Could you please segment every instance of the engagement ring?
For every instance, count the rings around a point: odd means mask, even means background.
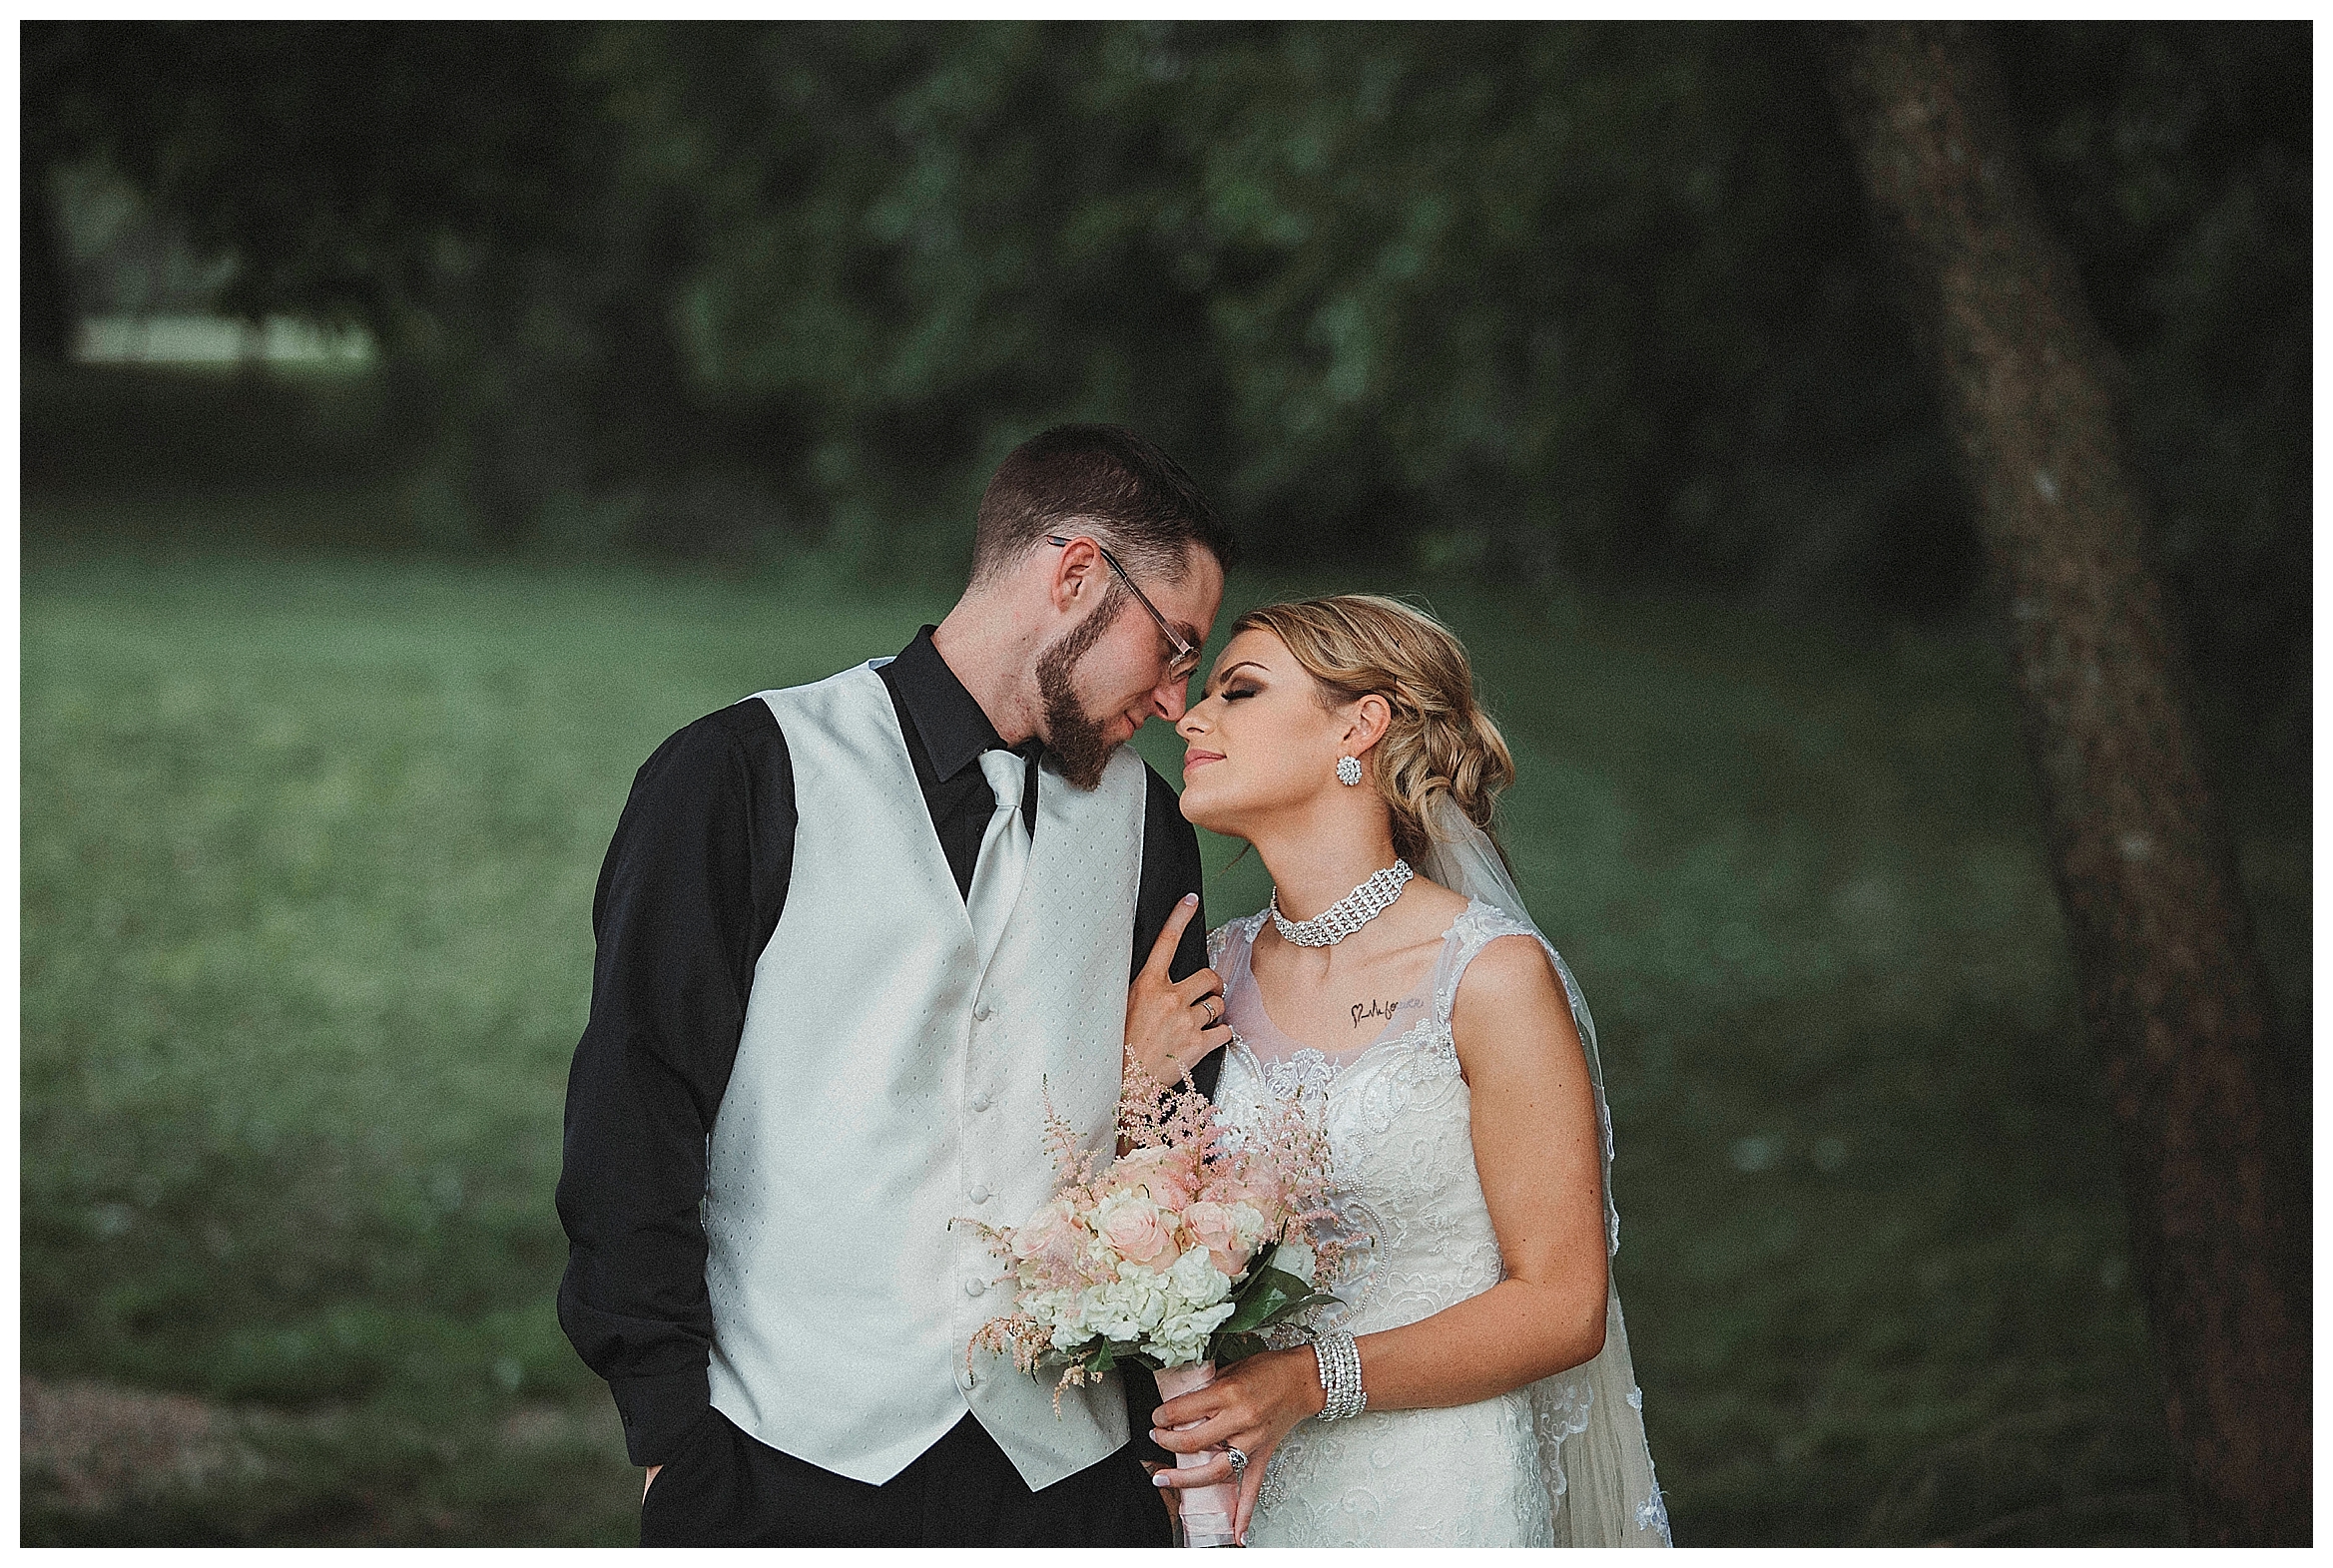
[[[1227,1444],[1225,1450],[1232,1467],[1234,1481],[1241,1479],[1249,1463],[1249,1456],[1240,1448]]]

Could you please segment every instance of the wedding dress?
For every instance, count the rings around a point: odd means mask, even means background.
[[[1210,936],[1211,964],[1224,981],[1226,1016],[1233,1029],[1215,1096],[1228,1125],[1250,1123],[1269,1097],[1301,1096],[1326,1119],[1344,1219],[1373,1238],[1367,1263],[1315,1324],[1361,1335],[1412,1323],[1491,1288],[1505,1273],[1475,1169],[1468,1104],[1450,1022],[1465,967],[1493,939],[1523,933],[1545,943],[1513,897],[1509,913],[1486,836],[1472,844],[1450,822],[1451,840],[1491,860],[1435,867],[1471,900],[1450,928],[1426,987],[1396,1007],[1378,1039],[1334,1056],[1295,1043],[1270,1021],[1248,963],[1265,912],[1227,923]],[[1250,1545],[1669,1545],[1668,1523],[1645,1443],[1616,1290],[1610,1290],[1605,1348],[1584,1365],[1477,1403],[1446,1408],[1376,1411],[1338,1422],[1303,1421],[1271,1456],[1249,1532]],[[1549,946],[1588,1055],[1602,1135],[1607,1243],[1616,1250],[1618,1221],[1609,1201],[1610,1128],[1585,1005],[1567,969]]]

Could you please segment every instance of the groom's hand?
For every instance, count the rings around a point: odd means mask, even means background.
[[[1206,1056],[1230,1041],[1231,1029],[1224,1022],[1220,979],[1211,968],[1202,968],[1178,983],[1169,978],[1169,967],[1184,930],[1198,910],[1198,895],[1186,894],[1165,921],[1148,959],[1130,988],[1126,1026],[1126,1050],[1129,1059],[1166,1084],[1178,1083]]]

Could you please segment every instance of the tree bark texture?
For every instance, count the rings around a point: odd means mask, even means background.
[[[2146,1302],[2194,1542],[2305,1545],[2310,1531],[2311,1438],[2308,1190],[2298,1134],[2307,1110],[2288,1101],[2271,1057],[2270,1004],[2229,842],[2199,758],[2184,659],[2150,553],[2147,507],[2123,460],[2113,352],[2090,317],[2071,259],[2049,231],[2014,140],[1987,40],[1967,24],[1889,23],[1836,28],[1828,37],[1831,84],[1872,205],[1938,377],[2009,641],[2025,741],[2040,780],[2053,880],[2068,928],[2086,1029],[2104,1064],[2130,1217],[2136,1271]]]

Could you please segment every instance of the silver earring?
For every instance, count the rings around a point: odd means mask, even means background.
[[[1343,784],[1350,786],[1358,785],[1362,780],[1362,768],[1356,757],[1341,757],[1336,766],[1336,776]]]

